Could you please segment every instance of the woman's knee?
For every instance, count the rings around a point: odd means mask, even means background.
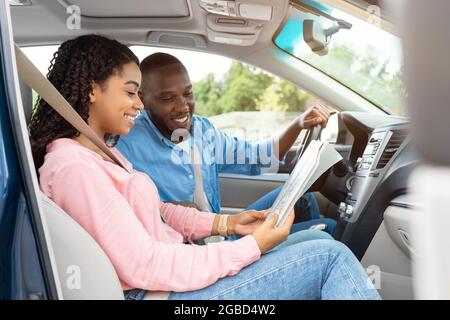
[[[321,254],[327,254],[329,259],[334,261],[339,260],[345,260],[350,263],[360,263],[356,258],[353,253],[346,245],[341,242],[337,241],[333,239],[323,239],[321,240],[314,241],[317,248]]]
[[[340,242],[335,240],[328,234],[320,231],[311,230],[299,232],[298,233],[308,232],[310,237],[308,241],[299,242],[292,244],[297,247],[293,250],[299,250],[298,254],[302,256],[306,254],[317,255],[326,255],[330,258],[347,257],[349,256],[354,258],[353,254],[348,247],[344,244]],[[315,240],[314,237],[318,237]]]

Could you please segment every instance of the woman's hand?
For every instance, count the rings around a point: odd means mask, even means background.
[[[277,228],[276,225],[279,215],[275,214],[269,218],[256,229],[253,233],[255,239],[261,252],[261,255],[265,253],[286,240],[289,234],[292,225],[294,220],[295,214],[293,209],[289,215],[284,224]]]
[[[245,211],[239,214],[229,216],[228,221],[228,230],[229,230],[228,234],[236,234],[242,236],[248,235],[253,233],[265,220],[267,218],[268,212],[267,210],[261,211],[251,210],[249,211]]]

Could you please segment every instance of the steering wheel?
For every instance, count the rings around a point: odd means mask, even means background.
[[[310,129],[309,128],[306,134],[305,134],[299,144],[299,147],[297,151],[290,164],[289,171],[289,175],[292,172],[295,166],[300,158],[303,154],[306,149],[313,140],[319,140],[322,129],[322,127],[320,124]]]

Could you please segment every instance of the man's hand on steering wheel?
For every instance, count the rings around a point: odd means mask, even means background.
[[[308,108],[298,119],[300,127],[303,129],[309,130],[307,134],[303,135],[302,141],[300,141],[299,147],[295,155],[290,164],[289,169],[289,173],[291,173],[299,159],[302,155],[311,142],[311,141],[319,139],[321,130],[326,127],[330,114],[326,107],[319,103],[315,103],[315,104]]]
[[[319,102],[315,102],[304,112],[298,117],[280,134],[275,137],[274,138],[275,154],[281,161],[286,155],[298,138],[300,133],[305,128],[309,133],[302,136],[300,146],[304,146],[298,149],[299,151],[291,163],[290,168],[294,164],[301,153],[304,147],[306,148],[311,140],[314,140],[318,138],[320,134],[320,130],[326,126],[330,115],[328,109]]]
[[[299,123],[302,129],[311,129],[316,126],[321,125],[322,129],[326,127],[330,114],[326,107],[319,103],[316,103],[310,107],[304,112],[303,112],[299,118]]]

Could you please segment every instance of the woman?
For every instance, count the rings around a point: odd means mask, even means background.
[[[242,213],[227,220],[219,215],[200,212],[194,209],[160,202],[156,187],[148,176],[134,170],[115,148],[111,149],[127,167],[128,171],[114,163],[86,137],[61,118],[44,100],[40,100],[31,121],[30,128],[33,153],[40,177],[40,186],[43,192],[60,206],[91,234],[105,251],[115,268],[127,298],[143,298],[147,291],[168,291],[170,299],[373,299],[380,298],[357,260],[345,246],[329,239],[300,242],[301,235],[297,235],[280,245],[287,237],[293,221],[293,213],[282,228],[275,228],[276,217],[266,220],[267,213],[254,211]],[[96,133],[108,143],[115,144],[117,136],[127,134],[143,106],[137,94],[141,79],[137,57],[125,46],[116,41],[96,35],[86,35],[63,43],[54,56],[48,78]],[[195,240],[219,233],[223,235],[237,234],[243,237],[238,240],[201,246],[190,244]]]

